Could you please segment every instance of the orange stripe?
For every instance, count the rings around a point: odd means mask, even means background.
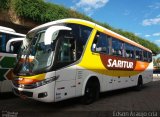
[[[20,62],[25,62],[26,61],[27,62],[33,62],[33,59],[29,58],[28,57],[27,61],[25,60],[27,59],[22,58],[21,57]]]
[[[40,80],[30,79],[25,79],[27,78],[20,80],[19,79],[18,84],[32,84],[39,81]]]
[[[148,67],[149,63],[145,62],[137,61],[136,64],[134,71],[143,71]]]

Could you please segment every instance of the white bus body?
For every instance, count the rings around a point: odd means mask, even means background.
[[[31,45],[29,47],[29,51],[25,50],[24,53],[28,52],[28,54],[22,54],[21,58],[18,62],[13,72],[13,90],[15,94],[24,97],[33,99],[44,102],[55,102],[75,97],[83,96],[83,101],[88,104],[92,102],[98,98],[99,92],[103,92],[118,89],[135,86],[139,88],[144,84],[152,81],[153,64],[152,61],[152,52],[148,49],[139,44],[111,31],[96,24],[88,21],[77,19],[64,19],[62,20],[54,21],[37,27],[33,29],[27,34],[27,38],[31,41]]]

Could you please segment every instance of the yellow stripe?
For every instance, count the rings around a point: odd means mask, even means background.
[[[45,74],[40,74],[32,76],[19,76],[19,78],[34,79],[35,80],[41,80],[45,79],[46,74],[44,73]]]
[[[87,21],[79,20],[70,19],[65,22],[70,23],[80,24],[88,27],[94,28],[96,26],[94,24],[86,22]]]
[[[98,26],[95,27],[96,30],[102,32],[103,34],[105,30]]]
[[[143,71],[130,71],[114,70],[110,70],[106,69],[101,60],[100,55],[101,54],[91,52],[91,49],[92,43],[94,39],[95,35],[97,31],[95,28],[94,30],[93,30],[87,45],[86,50],[84,50],[85,52],[80,63],[78,64],[77,65],[84,68],[85,69],[98,73],[110,76],[116,76],[114,77],[119,76],[124,77],[128,78],[127,77],[136,75],[142,72]],[[141,65],[143,63],[142,61]]]

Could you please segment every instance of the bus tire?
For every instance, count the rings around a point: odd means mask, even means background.
[[[143,80],[141,74],[138,79],[136,89],[137,91],[141,91],[143,87]]]
[[[86,85],[84,95],[82,98],[82,100],[81,100],[83,104],[87,105],[92,103],[98,99],[99,97],[100,90],[100,86],[99,82],[97,78],[95,78],[91,79],[93,78],[89,79],[89,80]]]

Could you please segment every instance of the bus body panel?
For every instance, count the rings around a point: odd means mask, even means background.
[[[76,76],[76,70],[77,70],[75,65],[67,67],[66,67],[56,71],[56,77],[58,77],[58,79],[54,82],[56,82],[55,89],[55,101],[58,101],[66,99],[73,97],[77,96],[76,95],[76,78],[75,80]]]
[[[10,82],[12,75],[12,70],[14,63],[15,65],[16,59],[16,54],[5,53],[1,53],[0,64],[0,80],[1,78],[0,83],[1,81],[0,90],[1,88],[0,92],[10,92],[12,91],[11,80]]]
[[[148,83],[152,81],[153,79],[153,62],[151,62],[148,67],[143,73],[143,75],[144,77],[143,76],[144,83]]]
[[[75,82],[77,82],[76,87],[77,85],[76,90],[77,96],[83,96],[84,95],[85,89],[87,82],[89,79],[94,77],[98,78],[100,84],[102,84],[103,80],[102,82],[103,75],[101,74],[96,73],[89,70],[87,70],[78,66],[78,70],[76,78],[77,81]],[[102,89],[102,85],[100,85],[100,91]]]
[[[1,83],[1,90],[2,94],[4,92],[11,92],[12,90],[12,88],[11,81],[7,79],[2,82]]]

